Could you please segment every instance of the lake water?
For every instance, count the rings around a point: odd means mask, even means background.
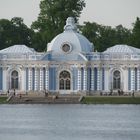
[[[140,140],[140,105],[0,105],[0,140]]]

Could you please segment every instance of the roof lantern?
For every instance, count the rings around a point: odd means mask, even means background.
[[[75,21],[73,17],[68,17],[66,21],[66,25],[64,27],[64,31],[77,31],[77,27]]]

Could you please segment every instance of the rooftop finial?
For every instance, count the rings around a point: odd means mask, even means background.
[[[70,30],[77,31],[77,27],[75,23],[75,21],[73,17],[68,17],[66,21],[66,25],[64,27],[65,32],[66,31]]]

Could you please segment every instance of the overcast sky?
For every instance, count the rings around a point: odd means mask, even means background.
[[[96,22],[100,24],[112,26],[116,26],[120,24],[128,28],[132,28],[132,23],[135,22],[136,17],[140,17],[140,0],[85,0],[86,4],[86,6],[82,12],[79,23],[82,24],[84,20],[85,21]],[[40,10],[39,7],[40,0],[0,0],[0,19],[4,18],[6,19],[10,19],[13,17],[21,17],[24,19],[24,23],[29,26],[30,26],[32,22],[36,20]]]

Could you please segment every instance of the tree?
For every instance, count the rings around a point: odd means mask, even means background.
[[[12,21],[10,21],[6,19],[1,19],[0,22],[0,49],[2,49],[8,47],[12,45],[19,44],[24,44],[30,47],[32,44],[32,36],[34,35],[34,31],[30,29],[23,23],[23,19],[19,17],[15,17],[10,20]]]
[[[137,17],[137,18],[134,24],[133,25],[132,36],[132,40],[131,38],[132,41],[132,45],[135,47],[140,48],[140,18]]]
[[[11,22],[14,27],[13,29],[14,31],[13,33],[15,38],[14,39],[14,43],[17,44],[24,44],[30,47],[32,44],[32,38],[34,34],[34,31],[29,28],[23,23],[23,19],[19,17],[15,17],[11,19]]]
[[[95,48],[93,49],[99,51],[103,51],[108,47],[113,45],[113,40],[115,39],[113,39],[115,32],[110,26],[106,26],[100,25],[94,22],[93,23],[87,22],[85,22],[83,26],[82,25],[81,30],[83,34],[84,35],[93,43]]]
[[[45,37],[46,35],[42,34],[47,32],[39,33],[41,32],[35,32],[32,39],[32,48],[33,48],[37,51],[41,51],[39,52],[44,51],[46,51],[47,46],[47,42]]]
[[[107,48],[117,44],[128,44],[128,45],[130,44],[131,32],[131,31],[125,28],[121,25],[120,25],[115,28],[109,27],[111,26],[106,26],[100,25],[94,22],[93,23],[87,22],[85,22],[83,26],[80,27],[82,28],[80,28],[83,34],[84,35],[94,44],[95,48],[94,50],[103,51],[107,49]]]
[[[130,40],[132,35],[131,30],[126,28],[121,25],[117,25],[119,26],[116,26],[115,31],[115,42],[113,43],[118,44],[125,44],[130,45]]]
[[[0,49],[1,49],[5,48],[11,44],[12,40],[11,39],[11,35],[12,25],[10,21],[6,19],[1,19],[0,22]]]
[[[46,39],[44,40],[43,40],[45,45],[41,46],[42,44],[42,43],[37,47],[40,47],[40,51],[42,49],[43,51],[46,47],[46,42],[50,42],[55,36],[63,31],[63,28],[65,24],[67,17],[71,16],[75,17],[75,18],[77,22],[79,17],[81,13],[81,12],[85,6],[85,4],[84,0],[42,0],[40,3],[40,13],[38,17],[37,21],[33,22],[32,26],[32,30],[33,29],[39,33],[43,35],[43,37],[41,37]]]

